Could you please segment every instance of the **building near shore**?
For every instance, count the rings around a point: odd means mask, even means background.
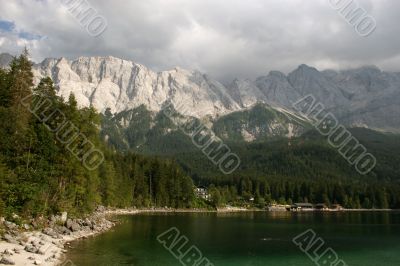
[[[315,205],[315,210],[321,211],[325,211],[329,210],[329,207],[324,203],[319,203]]]
[[[267,206],[267,210],[270,211],[289,211],[291,206],[290,205],[276,204],[271,204]]]
[[[332,204],[331,209],[331,210],[338,211],[344,210],[344,208],[339,204]]]
[[[195,190],[195,193],[197,197],[207,200],[210,200],[211,199],[211,195],[208,192],[207,188],[203,187],[197,187],[193,190]]]
[[[294,203],[290,208],[291,211],[313,211],[314,209],[313,204],[309,203]]]

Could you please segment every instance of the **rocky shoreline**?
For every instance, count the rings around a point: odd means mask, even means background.
[[[49,219],[44,221],[33,221],[29,224],[18,225],[14,223],[2,219],[4,233],[0,242],[0,265],[42,265],[47,266],[64,265],[73,266],[73,262],[65,260],[65,254],[71,241],[81,239],[107,231],[115,225],[115,222],[109,220],[106,216],[113,213],[101,208],[91,215],[83,219],[71,219],[66,212],[53,216]]]

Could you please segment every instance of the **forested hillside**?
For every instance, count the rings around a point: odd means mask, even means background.
[[[27,51],[13,60],[9,69],[0,69],[0,216],[16,213],[26,216],[46,215],[61,211],[67,211],[72,214],[79,214],[93,210],[98,205],[129,207],[167,206],[174,207],[191,207],[195,204],[192,180],[184,174],[172,160],[162,160],[152,157],[145,157],[129,153],[123,154],[105,147],[100,138],[100,116],[93,107],[79,109],[73,93],[67,100],[57,96],[51,78],[43,78],[38,86],[33,85],[32,63],[28,59]],[[80,156],[87,151],[88,143],[92,144],[105,159],[98,167],[91,167]],[[65,121],[81,136],[67,141],[63,141],[70,132],[61,132]]]
[[[400,136],[380,133],[365,129],[351,129],[352,134],[377,158],[377,164],[371,173],[365,176],[360,174],[334,149],[328,143],[318,132],[311,131],[298,138],[276,140],[268,142],[235,145],[234,143],[228,143],[229,147],[238,155],[241,160],[240,166],[233,174],[225,175],[220,172],[217,166],[211,163],[201,151],[183,153],[176,155],[178,162],[182,165],[183,169],[193,177],[195,183],[207,186],[212,185],[212,190],[217,204],[243,202],[253,197],[259,205],[273,201],[283,203],[301,202],[324,203],[328,204],[339,203],[348,208],[400,208],[400,171],[398,167],[400,163]]]

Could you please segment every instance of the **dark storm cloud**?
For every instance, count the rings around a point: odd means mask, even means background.
[[[354,0],[377,20],[377,28],[369,37],[361,37],[331,6],[328,0],[269,0],[251,0],[247,1],[231,0],[152,0],[140,1],[108,0],[88,1],[108,22],[107,30],[100,36],[93,39],[63,6],[60,0],[37,1],[27,0],[8,1],[0,0],[0,20],[13,23],[15,29],[11,31],[0,31],[0,50],[17,53],[25,45],[29,46],[35,60],[41,60],[45,57],[64,57],[74,58],[80,56],[111,55],[139,62],[155,70],[163,70],[178,66],[200,70],[222,80],[228,80],[234,77],[253,78],[275,69],[287,72],[303,62],[321,69],[330,68],[345,68],[373,64],[390,71],[400,71],[400,42],[398,10],[400,10],[400,2],[393,0]],[[40,36],[40,38],[22,38],[18,32],[23,32],[28,36]]]

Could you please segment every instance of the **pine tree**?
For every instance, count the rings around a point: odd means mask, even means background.
[[[18,58],[14,58],[11,63],[10,76],[10,80],[11,84],[10,89],[10,114],[14,122],[12,126],[13,138],[12,142],[14,150],[14,156],[18,157],[22,156],[25,148],[30,145],[26,143],[30,141],[26,136],[31,115],[30,110],[30,97],[32,93],[33,81],[32,64],[29,60],[29,54],[25,47],[24,52]]]
[[[37,87],[33,89],[34,94],[40,97],[46,97],[50,99],[55,100],[56,98],[56,92],[52,79],[49,77],[45,77],[40,80],[40,82]]]
[[[10,78],[9,71],[4,69],[0,68],[0,107],[9,107],[11,101],[10,82]]]

